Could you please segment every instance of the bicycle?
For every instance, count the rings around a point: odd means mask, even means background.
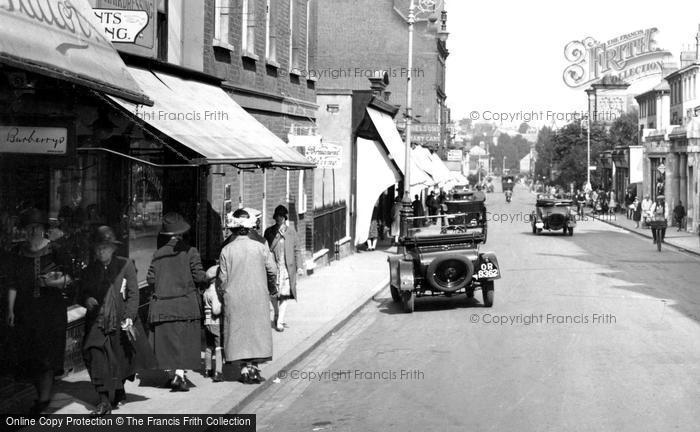
[[[649,221],[649,225],[652,231],[652,235],[654,239],[654,243],[657,245],[657,249],[660,253],[661,249],[661,245],[663,242],[662,234],[663,230],[667,228],[667,221],[663,220],[659,221],[655,220]]]

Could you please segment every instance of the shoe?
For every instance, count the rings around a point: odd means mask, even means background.
[[[284,327],[283,327],[279,325],[278,325],[274,327],[277,332],[284,332]]]
[[[240,382],[244,384],[252,384],[250,374],[247,370],[244,372],[242,371],[238,380]]]
[[[287,323],[283,323],[282,326],[285,328],[289,328],[289,325]]]
[[[107,402],[101,402],[101,403],[97,405],[96,409],[91,412],[90,415],[93,416],[102,416],[106,415],[111,414],[112,409],[110,404]]]
[[[41,401],[37,400],[30,409],[29,414],[32,416],[37,416],[42,414],[48,407],[50,403],[50,401]]]
[[[260,374],[260,370],[257,368],[253,368],[251,373],[250,376],[250,383],[253,384],[260,384],[264,379]]]
[[[189,387],[184,379],[179,376],[176,375],[171,386],[171,391],[174,392],[185,392],[189,391]]]
[[[214,371],[211,369],[206,369],[204,372],[204,377],[208,378],[212,378],[214,375]]]
[[[218,383],[218,382],[222,382],[224,381],[223,374],[220,372],[216,372],[214,376],[213,377],[213,382]]]
[[[116,390],[115,393],[114,398],[111,405],[113,410],[119,409],[119,407],[125,404],[126,398],[126,394],[124,390]]]

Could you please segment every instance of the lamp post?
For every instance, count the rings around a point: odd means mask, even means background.
[[[410,193],[411,149],[411,130],[413,117],[412,112],[412,80],[413,58],[413,42],[414,26],[416,18],[416,14],[429,12],[433,13],[435,9],[436,0],[420,0],[417,6],[415,0],[411,0],[408,15],[408,51],[407,74],[407,88],[405,117],[406,121],[405,130],[405,160],[401,217],[401,224],[400,229],[402,238],[407,237],[409,227],[408,218],[413,215]],[[442,31],[437,34],[443,42],[447,37],[447,31]],[[446,11],[443,15],[443,25],[445,24],[446,16]]]
[[[502,175],[505,175],[505,169],[507,156],[504,156],[503,158],[502,171]]]
[[[591,190],[590,172],[591,164],[591,143],[590,139],[591,135],[591,97],[595,90],[591,89],[586,89],[587,97],[588,107],[587,112],[587,164],[586,168],[587,174],[586,187],[585,185],[584,190]]]

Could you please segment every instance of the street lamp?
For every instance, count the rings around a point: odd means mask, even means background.
[[[591,98],[596,90],[590,88],[586,90],[588,102],[587,117],[587,164],[586,168],[587,174],[587,181],[586,185],[583,190],[591,190],[590,172],[591,168],[591,144],[590,140],[591,126]]]
[[[416,14],[425,13],[427,12],[432,14],[435,10],[436,0],[420,0],[417,6],[415,0],[411,0],[410,3],[408,17],[408,42],[407,89],[405,117],[406,121],[405,134],[405,160],[403,194],[401,214],[401,224],[400,229],[402,238],[406,237],[408,233],[408,218],[413,215],[410,193],[411,146],[412,104],[412,80],[413,58],[413,37]],[[443,18],[446,20],[446,13]]]
[[[502,175],[505,175],[505,169],[507,156],[504,156],[503,158]]]

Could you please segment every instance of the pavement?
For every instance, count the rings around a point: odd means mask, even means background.
[[[669,226],[666,231],[666,234],[664,242],[668,245],[672,246],[689,253],[700,255],[700,235],[697,233],[690,233],[684,230],[678,231],[678,228],[674,226]],[[636,222],[631,219],[627,219],[626,214],[617,213],[612,215],[596,216],[589,214],[588,216],[647,238],[652,239],[652,234],[650,228],[644,228],[640,221],[640,227],[636,229]]]
[[[126,383],[127,401],[115,414],[168,414],[175,413],[204,414],[237,413],[238,409],[250,401],[262,390],[279,382],[276,377],[280,371],[291,367],[338,329],[388,284],[388,272],[387,257],[395,253],[397,248],[380,247],[377,251],[357,253],[325,267],[316,269],[313,275],[298,280],[298,302],[291,302],[287,309],[287,322],[290,327],[279,333],[273,330],[273,360],[262,366],[262,377],[267,378],[261,385],[247,385],[237,382],[238,370],[235,364],[224,365],[225,382],[214,384],[210,378],[205,378],[200,371],[188,371],[187,378],[191,385],[190,392],[173,392],[161,386],[166,378],[161,371],[147,371],[137,376],[135,381]],[[56,383],[52,402],[47,412],[53,414],[85,414],[92,410],[97,402],[97,397],[86,370],[66,377]]]

